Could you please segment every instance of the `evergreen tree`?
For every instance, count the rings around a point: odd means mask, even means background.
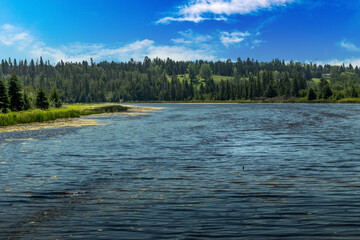
[[[333,95],[332,91],[328,83],[323,89],[323,98],[326,99],[327,99]]]
[[[276,97],[277,96],[276,89],[274,87],[272,82],[270,82],[270,85],[269,83],[268,87],[265,92],[265,97],[270,98]]]
[[[36,107],[41,109],[44,110],[48,109],[49,107],[49,103],[45,93],[43,90],[44,89],[40,89],[37,94],[36,99]]]
[[[19,81],[27,90],[43,88],[45,92],[51,92],[52,87],[62,92],[62,100],[69,102],[92,102],[128,100],[139,101],[167,100],[199,99],[204,98],[208,100],[221,98],[226,99],[253,99],[268,96],[272,95],[270,89],[274,88],[278,96],[290,97],[292,95],[296,97],[303,97],[308,96],[310,85],[315,92],[319,100],[331,92],[337,99],[360,96],[360,71],[358,67],[348,66],[337,66],[295,63],[292,61],[287,64],[283,61],[276,59],[270,62],[264,62],[260,63],[249,58],[243,61],[239,58],[235,63],[229,60],[225,61],[207,62],[200,60],[194,61],[177,61],[145,58],[143,62],[130,61],[117,63],[104,61],[97,63],[93,61],[78,63],[60,62],[54,66],[42,58],[37,61],[31,60],[5,59],[0,62],[0,80],[14,72],[18,77]],[[227,76],[234,76],[234,78],[224,78],[222,88],[220,82],[214,82],[212,74]],[[175,78],[188,73],[190,80],[186,83]],[[200,68],[204,81],[200,83],[196,82]],[[315,88],[312,77],[317,78],[324,77]],[[10,84],[5,84],[9,94]],[[174,76],[174,82],[169,78]],[[23,103],[26,100],[23,94]]]
[[[353,85],[351,92],[351,97],[354,98],[358,98],[358,93]]]
[[[200,72],[201,77],[205,79],[206,80],[210,80],[210,79],[212,76],[212,71],[209,64],[205,63],[204,63],[201,65]]]
[[[291,85],[288,73],[285,73],[283,77],[283,84],[284,90],[283,88],[283,93],[286,99],[287,98],[291,96]]]
[[[250,72],[249,76],[248,87],[249,87],[248,92],[248,98],[252,100],[254,100],[256,96],[256,83],[254,78],[252,74]]]
[[[308,92],[308,100],[310,101],[318,99],[317,98],[317,96],[315,92],[311,87]]]
[[[21,90],[17,77],[15,73],[13,73],[10,79],[8,93],[10,100],[10,109],[13,111],[19,111],[23,109],[24,102],[23,101],[23,96],[21,92]]]
[[[306,80],[311,80],[312,78],[311,70],[310,69],[310,65],[306,65],[305,72],[305,76]]]
[[[325,78],[321,78],[320,81],[320,83],[319,84],[321,89],[323,89],[328,83],[328,82]]]
[[[50,100],[52,104],[52,106],[57,107],[55,108],[60,108],[62,105],[62,103],[59,97],[59,95],[56,89],[53,89],[53,90],[50,96]]]
[[[29,98],[27,94],[25,92],[23,96],[24,96],[24,101],[23,110],[27,110],[31,108],[31,106]]]
[[[319,85],[320,89],[320,92],[321,98],[326,99],[327,99],[333,95],[333,93],[330,87],[330,85],[328,81],[324,78],[321,78],[320,81]]]
[[[190,98],[190,100],[194,98],[194,86],[192,82],[190,82],[189,89],[189,93],[188,94]]]
[[[292,96],[297,97],[299,96],[299,89],[300,91],[298,80],[297,82],[297,77],[294,77],[292,83],[293,81],[292,88]]]
[[[225,83],[221,78],[219,93],[218,100],[227,100],[225,99],[226,97],[226,88]]]
[[[189,73],[189,77],[191,81],[192,82],[196,80],[197,73],[196,71],[196,67],[193,62],[190,62],[187,69],[188,73]]]
[[[6,112],[6,110],[9,106],[9,100],[7,90],[3,81],[0,80],[0,111],[5,112]]]
[[[229,80],[227,80],[226,85],[225,98],[226,100],[230,100],[231,96],[231,89],[230,85]]]

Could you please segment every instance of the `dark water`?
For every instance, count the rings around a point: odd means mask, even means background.
[[[356,105],[165,105],[165,109],[143,116],[116,115],[104,117],[91,117],[107,125],[78,128],[68,128],[0,134],[0,239],[161,239],[227,238],[238,239],[360,239],[360,106]]]

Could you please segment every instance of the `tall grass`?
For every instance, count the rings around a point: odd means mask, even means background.
[[[345,98],[338,101],[340,103],[355,103],[359,104],[360,102],[360,98]]]
[[[48,110],[38,110],[40,109],[33,110],[5,113],[7,114],[0,114],[0,126],[7,126],[35,122],[39,122],[50,121],[55,120],[61,118],[72,118],[79,117],[83,115],[98,114],[103,113],[118,112],[125,111],[129,108],[119,105],[67,105],[60,109],[52,108]]]

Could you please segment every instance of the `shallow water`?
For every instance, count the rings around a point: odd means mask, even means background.
[[[289,105],[285,104],[263,105],[190,105],[166,104],[164,109],[145,115],[125,115],[89,116],[106,125],[77,128],[63,128],[0,134],[0,239],[91,239],[95,238],[106,239],[222,238],[239,239],[360,239],[360,134],[360,105]]]

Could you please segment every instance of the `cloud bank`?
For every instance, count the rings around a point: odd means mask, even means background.
[[[331,59],[322,61],[318,61],[312,62],[319,65],[323,65],[328,64],[334,66],[340,66],[344,64],[347,66],[350,64],[354,65],[352,66],[356,66],[360,67],[360,58],[352,57],[354,58],[340,59]]]
[[[168,16],[161,19],[155,23],[162,24],[167,24],[171,22],[183,22],[185,21],[198,23],[207,20],[226,21],[228,16],[235,14],[240,14],[240,15],[253,13],[262,10],[268,10],[274,7],[282,6],[286,6],[286,4],[294,2],[296,0],[191,0],[188,4],[178,7],[179,11],[173,15],[175,16]]]
[[[94,61],[110,60],[121,61],[127,61],[132,58],[137,61],[143,60],[145,56],[152,58],[157,58],[165,59],[169,57],[174,60],[195,60],[197,59],[212,60],[216,59],[214,52],[205,47],[200,44],[212,38],[209,36],[197,35],[190,31],[180,32],[182,38],[174,39],[174,45],[160,45],[149,39],[138,40],[118,47],[108,47],[102,44],[94,44],[74,43],[57,47],[49,47],[46,43],[39,41],[30,33],[22,28],[8,24],[0,25],[0,51],[3,49],[11,49],[18,53],[21,58],[39,58],[40,56],[53,62],[58,62],[62,60],[68,62],[79,62],[93,58]]]

